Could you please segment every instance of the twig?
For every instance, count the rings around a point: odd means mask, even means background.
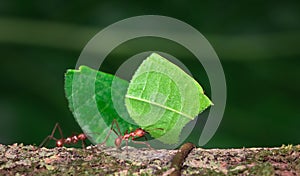
[[[180,176],[181,174],[182,165],[183,165],[185,159],[191,151],[196,146],[192,143],[188,142],[188,143],[183,144],[178,151],[171,161],[171,170],[173,170],[174,171],[169,174],[171,176]]]

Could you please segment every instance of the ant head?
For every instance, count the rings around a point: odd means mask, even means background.
[[[82,133],[77,136],[79,140],[86,140],[87,138],[87,136],[83,133]]]
[[[120,149],[123,138],[122,140],[122,136],[118,136],[115,140],[115,146],[119,149]]]
[[[147,133],[149,133],[144,130],[140,128],[139,128],[134,131],[134,132],[136,136],[141,137],[145,135]]]

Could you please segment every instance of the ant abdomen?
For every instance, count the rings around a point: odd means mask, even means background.
[[[118,136],[115,140],[115,144],[116,148],[120,149],[123,138],[122,140],[122,136]]]

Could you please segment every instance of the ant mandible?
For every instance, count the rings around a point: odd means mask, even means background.
[[[65,138],[64,139],[63,134],[60,126],[59,123],[56,123],[52,131],[51,135],[47,136],[39,146],[39,148],[43,146],[51,139],[56,141],[56,145],[57,147],[61,147],[65,145],[65,144],[69,145],[70,144],[74,144],[81,140],[82,143],[82,148],[85,148],[86,143],[85,142],[86,138],[87,140],[87,136],[83,133],[79,133],[81,134],[75,135],[75,134],[69,137]],[[54,133],[55,133],[58,128],[61,138],[59,139],[58,139],[54,137]]]
[[[123,136],[122,134],[119,127],[118,122],[114,119],[111,126],[110,130],[105,139],[100,145],[101,145],[105,144],[112,131],[118,136],[115,140],[115,145],[117,149],[120,149],[121,147],[122,141],[125,140],[126,144],[126,150],[128,154],[128,142],[130,138],[132,142],[138,144],[142,144],[147,145],[148,148],[153,149],[147,142],[139,141],[135,141],[135,139],[143,137],[147,140],[146,136],[145,135],[149,133],[147,132],[141,128],[138,128],[132,132],[128,133],[127,129]],[[116,125],[118,132],[113,128],[114,124]],[[159,127],[158,129],[160,129]]]

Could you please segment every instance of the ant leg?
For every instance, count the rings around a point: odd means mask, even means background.
[[[130,140],[134,143],[139,144],[143,144],[148,146],[148,148],[153,150],[154,148],[151,147],[149,143],[141,141]]]
[[[128,138],[126,141],[126,154],[128,157]]]
[[[56,126],[58,127],[56,128],[60,131],[59,132],[62,140],[64,138],[61,128],[59,124],[60,123],[56,123],[55,127]],[[53,134],[54,136],[54,133]]]
[[[41,147],[46,145],[48,143],[50,139],[57,141],[57,140],[59,140],[54,137],[50,135],[48,135],[38,147],[41,148]]]
[[[54,135],[55,132],[58,127],[59,133],[60,131],[61,138],[63,138],[62,131],[58,123],[56,123],[52,131],[51,135],[48,135],[39,146],[39,148],[40,148],[46,144],[49,140],[50,139],[57,141],[58,139],[55,138]]]
[[[120,130],[120,128],[117,121],[115,120],[117,119],[114,119],[117,129],[119,133],[119,135],[123,135],[122,134]]]
[[[131,140],[133,143],[138,144],[142,144],[147,145],[149,149],[155,149],[151,147],[149,143],[141,141],[135,141],[135,139],[138,139],[144,137],[147,141],[147,137],[145,136],[141,136],[143,137],[134,138]]]
[[[87,145],[85,141],[86,140],[82,140],[82,147],[84,150],[86,145]]]
[[[122,135],[120,131],[120,129],[116,120],[115,118],[112,123],[111,127],[106,137],[105,138],[104,142],[100,143],[100,145],[101,145],[105,144],[108,139],[108,138],[110,135],[112,131],[118,136]],[[113,127],[115,123],[118,129],[119,135],[117,132],[117,130],[116,132],[114,128]]]

